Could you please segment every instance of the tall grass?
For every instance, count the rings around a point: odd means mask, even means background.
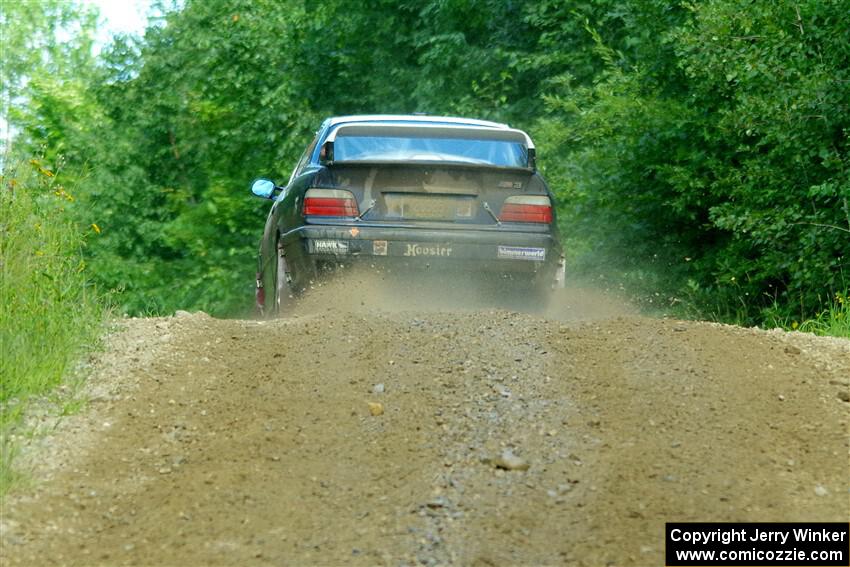
[[[830,336],[850,338],[850,292],[836,293],[832,299],[827,302],[825,307],[813,317],[799,322],[789,318],[775,319],[774,324],[787,330],[794,330],[811,333],[822,336]]]
[[[28,399],[47,392],[59,384],[79,355],[97,340],[105,312],[101,302],[87,282],[82,250],[86,236],[72,221],[66,209],[74,200],[50,168],[34,159],[27,162],[16,162],[5,167],[0,178],[0,452],[0,495],[5,492],[12,477],[11,464],[16,451],[9,441],[10,429],[19,419]]]

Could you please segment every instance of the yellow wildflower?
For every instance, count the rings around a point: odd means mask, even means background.
[[[71,202],[75,201],[74,197],[65,191],[64,187],[60,186],[55,192],[54,190],[54,195],[63,198],[68,201]]]
[[[96,223],[92,223],[91,226],[94,231],[98,234],[102,233],[100,228]]]

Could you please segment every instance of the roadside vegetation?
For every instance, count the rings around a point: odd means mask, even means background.
[[[777,319],[772,322],[774,326],[790,330],[813,333],[822,336],[850,337],[850,297],[839,293],[833,298],[825,303],[825,307],[812,318],[800,321],[786,319]]]
[[[30,398],[46,394],[61,383],[81,354],[95,344],[105,312],[103,305],[90,285],[82,252],[87,238],[69,218],[65,207],[75,199],[52,168],[36,159],[5,166],[0,183],[0,318],[0,341],[2,352],[0,359],[0,475],[0,495],[4,492],[13,478],[11,467],[15,450],[8,437],[11,429],[18,421]],[[88,232],[97,233],[93,226]]]

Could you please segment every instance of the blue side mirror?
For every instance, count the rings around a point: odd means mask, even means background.
[[[268,199],[272,198],[276,187],[274,183],[267,179],[260,178],[254,181],[251,186],[252,193],[257,196]]]

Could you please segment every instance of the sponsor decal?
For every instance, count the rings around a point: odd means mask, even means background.
[[[313,252],[321,254],[328,254],[343,255],[349,253],[349,244],[347,241],[339,240],[312,240],[312,244]]]
[[[528,260],[531,261],[545,261],[546,252],[545,248],[523,247],[503,246],[499,245],[498,248],[498,258],[503,259]]]
[[[373,255],[383,256],[387,256],[388,244],[386,240],[374,240],[373,243]]]
[[[432,245],[406,244],[406,248],[403,255],[409,257],[416,257],[423,256],[436,257],[434,256],[449,257],[452,253],[452,247]]]
[[[354,238],[355,238],[359,235],[360,231],[359,228],[355,227],[352,227],[349,231],[350,235]]]

